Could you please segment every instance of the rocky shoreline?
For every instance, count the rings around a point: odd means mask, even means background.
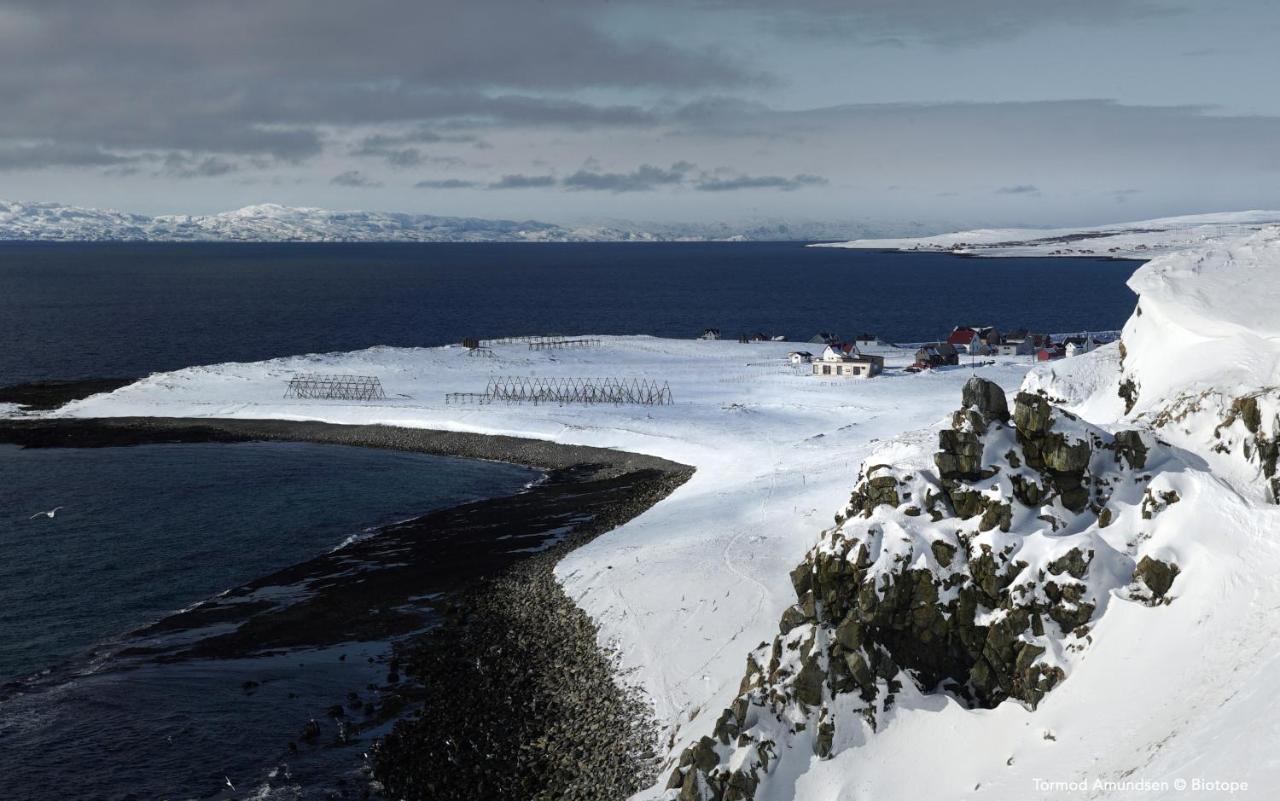
[[[82,399],[94,394],[109,392],[134,382],[135,378],[95,378],[91,379],[47,380],[0,387],[0,404],[15,404],[24,412],[32,412],[52,410],[72,401]]]
[[[412,709],[370,755],[377,787],[396,799],[620,799],[653,782],[658,768],[651,715],[642,694],[621,684],[612,657],[599,648],[595,623],[566,596],[554,576],[554,565],[567,553],[640,514],[688,479],[693,469],[655,457],[526,439],[379,426],[354,426],[295,421],[158,418],[0,420],[0,441],[30,447],[103,447],[180,442],[300,441],[384,448],[516,463],[548,471],[546,480],[517,495],[464,504],[386,528],[350,546],[256,580],[131,635],[126,655],[164,660],[233,657],[354,640],[392,639],[398,642],[378,709],[366,710],[368,727]]]

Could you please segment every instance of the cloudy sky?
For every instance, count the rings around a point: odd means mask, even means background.
[[[1076,223],[1204,211],[1280,206],[1280,5],[1269,0],[416,0],[110,0],[0,0],[0,196],[157,212],[211,212],[259,202],[565,221],[607,218],[710,221],[748,218],[912,220],[953,224]]]

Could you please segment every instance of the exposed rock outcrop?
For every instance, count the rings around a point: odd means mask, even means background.
[[[1151,597],[1165,603],[1178,567],[1145,558],[1136,569],[1132,554],[1117,550],[1097,532],[1119,519],[1140,522],[1139,505],[1150,493],[1148,465],[1162,446],[1136,430],[1113,435],[1088,425],[1033,394],[1019,392],[1011,412],[1001,387],[976,377],[968,381],[951,427],[942,431],[931,464],[864,466],[846,509],[791,575],[797,601],[782,614],[779,635],[750,654],[737,699],[718,717],[713,733],[684,750],[667,783],[670,797],[682,801],[739,801],[753,798],[781,758],[793,758],[800,747],[823,759],[878,728],[908,683],[917,692],[946,692],[974,707],[991,707],[1010,699],[1032,708],[1066,676],[1067,653],[1088,647],[1090,626],[1115,589],[1140,581]]]

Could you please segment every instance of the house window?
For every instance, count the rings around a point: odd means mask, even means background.
[[[861,375],[861,369],[860,367],[856,367],[854,368],[853,369],[853,374],[856,375]]]
[[[828,365],[824,365],[823,368],[823,374],[826,375],[830,375],[831,373],[831,367]]]

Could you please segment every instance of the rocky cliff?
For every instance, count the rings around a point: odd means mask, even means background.
[[[712,733],[684,750],[668,778],[668,797],[683,801],[752,799],[778,772],[782,760],[826,758],[867,738],[891,718],[896,696],[908,685],[922,693],[946,693],[972,707],[991,707],[1009,701],[1033,708],[1067,677],[1074,659],[1091,645],[1091,628],[1114,599],[1161,606],[1176,597],[1179,567],[1149,545],[1143,529],[1182,497],[1164,478],[1182,468],[1179,458],[1150,434],[1129,430],[1111,434],[1057,408],[1040,395],[1019,392],[1011,412],[1002,388],[976,377],[964,387],[961,407],[939,435],[937,451],[905,464],[864,464],[848,505],[792,574],[797,602],[783,613],[776,638],[751,652],[736,700],[720,715]]]

